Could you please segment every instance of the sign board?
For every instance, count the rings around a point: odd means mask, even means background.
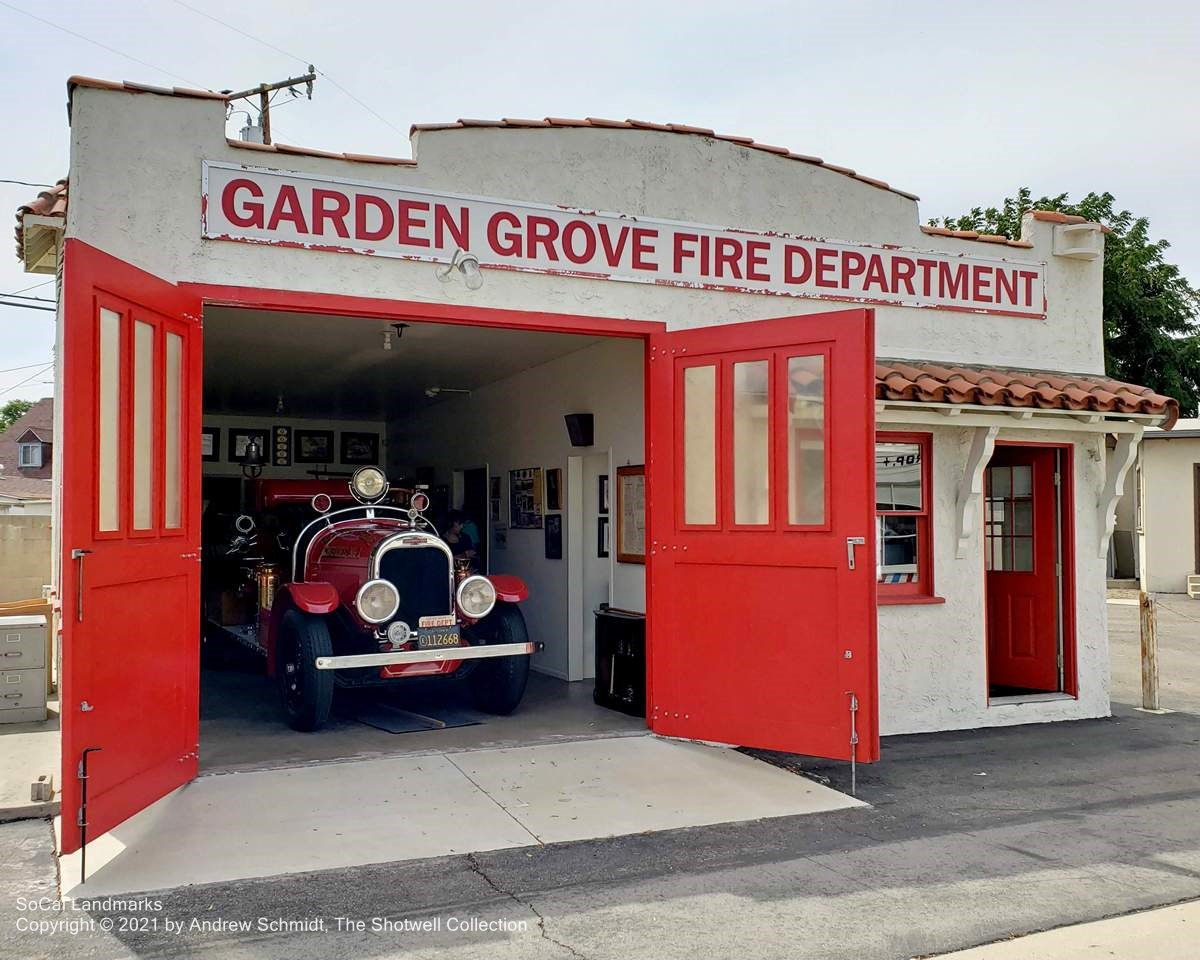
[[[1041,318],[1045,316],[1044,264],[824,239],[777,232],[765,233],[533,203],[477,197],[209,161],[203,163],[202,237],[449,264],[458,249],[472,253],[482,267],[724,291],[757,293],[857,303],[873,303]]]

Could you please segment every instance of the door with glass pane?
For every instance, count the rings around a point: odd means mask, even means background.
[[[649,723],[660,734],[840,758],[878,758],[875,645],[873,316],[869,310],[849,311],[707,327],[651,337],[649,435]]]
[[[1060,660],[1060,524],[1058,518],[1056,449],[1044,447],[997,446],[986,470],[984,538],[987,602],[988,679],[991,696],[1016,695],[1026,692],[1054,692],[1061,689]]]
[[[61,627],[62,631],[62,851],[71,852],[79,846],[80,762],[87,748],[100,748],[88,756],[87,818],[89,838],[97,836],[196,775],[198,734],[199,500],[199,439],[201,424],[201,346],[198,302],[178,288],[80,242],[68,240],[64,254],[63,442],[56,444],[62,487]]]

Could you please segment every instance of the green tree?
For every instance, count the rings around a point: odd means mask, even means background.
[[[930,220],[931,225],[1003,235],[1019,239],[1023,214],[1034,209],[1057,211],[1105,224],[1110,230],[1105,239],[1103,317],[1106,371],[1115,379],[1147,386],[1180,402],[1183,416],[1196,416],[1200,397],[1200,290],[1192,287],[1177,266],[1164,260],[1169,242],[1151,239],[1148,218],[1136,218],[1128,210],[1116,210],[1111,193],[1089,193],[1079,202],[1070,202],[1067,193],[1033,200],[1029,188],[1021,188],[1015,197],[1007,197],[1000,207],[975,208],[961,216]]]
[[[14,399],[0,406],[0,433],[4,432],[10,425],[26,413],[33,405],[32,401],[21,399]]]

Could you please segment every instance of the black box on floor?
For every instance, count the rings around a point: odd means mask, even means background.
[[[595,687],[593,697],[595,703],[633,716],[646,717],[646,619],[644,614],[612,608],[603,603],[596,611],[595,644]]]

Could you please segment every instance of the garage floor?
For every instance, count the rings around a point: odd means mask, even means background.
[[[92,897],[238,879],[632,834],[744,820],[820,812],[863,805],[849,796],[731,749],[640,735],[506,748],[339,762],[199,777],[88,845],[88,883],[79,887],[79,853],[61,858],[63,895]]]
[[[329,725],[316,733],[297,733],[285,725],[273,681],[256,673],[231,670],[204,670],[201,682],[200,764],[201,774],[264,769],[318,761],[554,743],[577,739],[645,734],[646,722],[593,704],[591,681],[569,683],[538,673],[531,673],[526,696],[517,711],[509,717],[488,717],[483,724],[393,735],[351,719],[355,706],[377,697],[390,704],[417,711],[426,704],[470,705],[462,685],[440,679],[402,684],[396,690],[335,699],[336,714]]]

